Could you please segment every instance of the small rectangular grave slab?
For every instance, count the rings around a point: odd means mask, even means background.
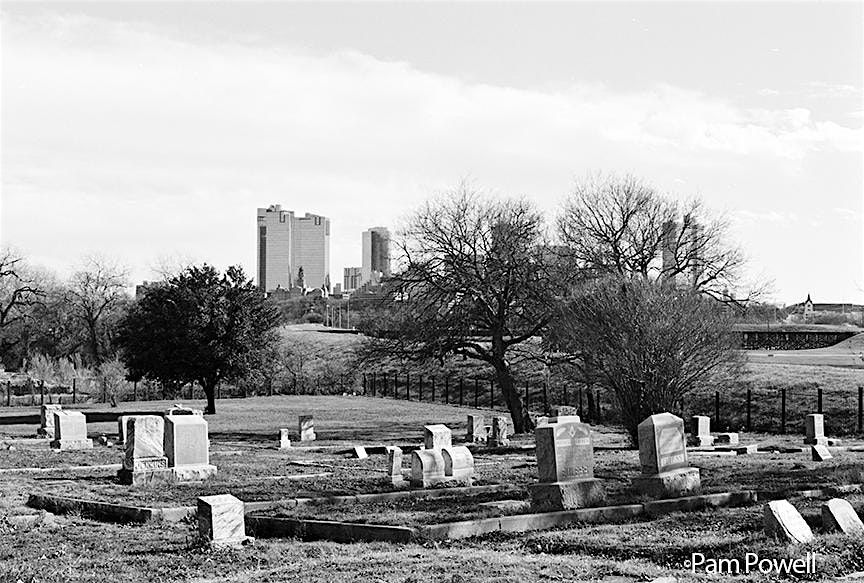
[[[637,493],[642,494],[654,499],[676,498],[699,495],[701,491],[700,469],[688,467],[669,471],[658,474],[637,476],[633,481],[632,486]]]
[[[828,445],[824,432],[824,418],[823,414],[808,414],[805,419],[805,436],[804,443],[810,445]]]
[[[390,482],[394,485],[399,485],[403,484],[404,480],[402,473],[403,457],[403,453],[402,449],[396,446],[387,446],[388,462],[388,475]]]
[[[369,457],[368,454],[363,446],[353,446],[353,454],[355,458],[360,459],[366,459]]]
[[[843,499],[833,498],[821,506],[822,523],[823,529],[827,532],[837,532],[849,535],[864,536],[864,525],[852,506],[849,502]]]
[[[87,438],[87,428],[86,419],[83,413],[79,411],[61,411],[54,411],[54,430],[55,438],[50,444],[51,448],[63,451],[74,450],[93,449],[93,444],[92,440]]]
[[[758,453],[758,445],[754,444],[750,444],[752,445],[740,446],[733,449],[737,455],[747,455],[754,454]]]
[[[710,417],[701,415],[691,416],[690,434],[694,436],[711,436],[710,425]]]
[[[301,442],[306,441],[312,441],[316,440],[316,435],[314,429],[314,421],[312,415],[302,415],[298,417],[299,433],[299,439]]]
[[[280,431],[280,449],[291,449],[290,431],[286,428],[282,428]]]
[[[495,416],[492,420],[491,435],[488,444],[492,447],[505,447],[510,445],[509,436],[509,426],[508,419],[503,416]]]
[[[244,503],[230,494],[199,497],[197,501],[197,516],[199,536],[204,540],[208,541],[211,546],[224,547],[238,547],[250,540],[245,533],[245,522]]]
[[[487,439],[487,432],[485,428],[484,415],[470,414],[467,417],[466,441],[469,443],[486,443]]]
[[[715,436],[715,445],[737,445],[739,442],[739,433],[716,433]]]
[[[804,543],[812,541],[814,536],[810,527],[793,505],[786,500],[778,500],[767,503],[764,508],[763,521],[765,531],[767,536],[776,537],[788,542],[795,542]]]
[[[815,445],[811,447],[811,451],[812,461],[818,461],[820,462],[829,460],[833,458],[833,456],[825,445]]]
[[[425,449],[440,449],[452,446],[452,432],[446,425],[440,424],[434,424],[432,425],[424,426],[424,445]]]

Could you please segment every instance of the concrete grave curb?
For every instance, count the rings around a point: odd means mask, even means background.
[[[48,511],[55,514],[79,513],[85,517],[100,521],[125,523],[129,522],[142,523],[155,521],[178,522],[195,514],[195,507],[150,508],[99,502],[73,498],[31,494],[28,499],[27,506]]]

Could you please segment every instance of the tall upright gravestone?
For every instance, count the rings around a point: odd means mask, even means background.
[[[50,448],[61,450],[69,450],[92,449],[93,445],[92,440],[87,438],[87,427],[85,415],[79,411],[62,411],[54,411],[54,432],[55,438],[50,444]]]
[[[126,416],[125,431],[125,452],[122,467],[118,472],[118,479],[121,483],[139,486],[154,484],[173,483],[173,476],[169,468],[163,445],[164,423],[163,417],[151,415]]]
[[[40,426],[37,430],[37,436],[41,437],[50,438],[54,438],[54,414],[57,412],[62,411],[62,406],[57,404],[51,404],[47,405],[42,405],[40,409]]]
[[[175,482],[201,481],[209,478],[216,474],[217,468],[209,463],[209,450],[208,427],[207,422],[203,416],[194,415],[171,415],[165,417],[164,447],[169,467],[173,469]]]
[[[656,498],[674,498],[700,494],[701,489],[700,477],[698,468],[689,468],[684,435],[684,425],[682,419],[670,413],[663,413],[650,416],[638,425],[639,455],[642,475],[634,479],[633,485],[637,492]]]
[[[561,510],[597,506],[605,502],[606,496],[602,482],[594,477],[593,443],[589,427],[570,416],[552,418],[547,423],[536,428],[535,433],[537,464],[540,483],[529,485],[532,506],[539,510]]]

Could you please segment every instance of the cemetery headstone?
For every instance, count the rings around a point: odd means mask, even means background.
[[[508,434],[509,432],[509,427],[507,418],[503,416],[495,416],[492,420],[492,425],[491,436],[489,440],[489,445],[492,447],[505,447],[510,445]]]
[[[411,457],[411,485],[414,487],[420,487],[425,488],[446,480],[445,473],[445,466],[442,451],[441,449],[424,449],[412,452]]]
[[[737,445],[739,442],[739,434],[734,432],[730,433],[719,433],[715,435],[715,443],[719,445]]]
[[[487,439],[487,433],[485,427],[484,415],[469,414],[467,417],[467,422],[466,441],[469,443],[485,443]]]
[[[50,404],[48,405],[42,405],[40,409],[40,426],[37,430],[37,436],[41,437],[50,438],[54,438],[54,414],[57,412],[62,411],[62,405]]]
[[[836,498],[828,501],[821,506],[822,523],[823,529],[827,532],[838,532],[849,535],[864,536],[864,525],[852,506],[848,501]]]
[[[128,415],[123,415],[118,417],[118,444],[125,445],[126,440],[127,436],[127,421],[132,417]]]
[[[826,445],[815,445],[811,447],[811,451],[812,461],[818,461],[820,462],[829,460],[833,458],[833,457]]]
[[[529,486],[532,507],[539,510],[562,510],[603,505],[607,497],[601,481],[594,477],[593,443],[590,428],[579,421],[568,420],[552,422],[538,426],[535,430],[536,451],[539,483]]]
[[[824,418],[823,414],[808,414],[805,419],[805,439],[803,443],[813,445],[827,445],[828,441],[824,433]]]
[[[50,447],[61,451],[72,450],[93,449],[93,441],[87,438],[87,428],[86,419],[83,413],[79,411],[61,411],[54,412],[54,440],[50,442]]]
[[[290,434],[290,430],[286,428],[282,428],[280,431],[280,449],[290,449],[291,447]]]
[[[754,444],[750,444],[752,445],[740,446],[733,449],[737,455],[741,455],[756,454],[758,451],[758,445]]]
[[[222,547],[238,547],[251,539],[245,533],[245,521],[244,502],[229,494],[206,496],[197,498],[197,510],[198,530],[201,538],[209,542],[211,546]]]
[[[638,425],[639,455],[642,475],[634,479],[633,485],[637,492],[653,498],[672,498],[697,495],[702,491],[698,468],[689,467],[684,436],[684,425],[682,419],[670,413],[663,413],[650,416]]]
[[[216,474],[217,468],[209,463],[209,452],[208,423],[203,417],[195,415],[172,415],[165,417],[164,449],[168,462],[168,466],[172,469],[175,482],[186,482],[206,480]]]
[[[386,448],[388,455],[388,472],[390,482],[395,485],[400,485],[405,481],[402,474],[403,454],[402,449],[396,446],[387,446]]]
[[[168,468],[168,461],[164,454],[164,420],[161,416],[149,415],[141,416],[126,416],[125,431],[126,431],[125,450],[122,468],[118,472],[118,478],[121,483],[139,486],[143,485],[169,483],[173,483],[173,474]]]
[[[369,457],[366,451],[364,446],[353,446],[353,452],[354,456],[358,459],[366,459]]]
[[[814,538],[812,530],[794,506],[786,500],[777,500],[767,503],[764,508],[763,522],[766,535],[780,538],[788,542],[810,542]]]
[[[444,473],[445,477],[455,481],[460,481],[465,482],[470,486],[474,471],[474,462],[472,453],[466,446],[454,446],[441,449],[444,462]]]
[[[172,415],[198,415],[203,416],[203,410],[191,408],[178,403],[175,403],[173,406],[166,410],[164,414],[167,416]]]
[[[301,415],[298,420],[299,428],[299,441],[312,441],[316,440],[316,435],[314,429],[313,415]]]
[[[710,417],[698,415],[691,418],[691,428],[690,435],[688,439],[688,444],[697,447],[710,447],[714,445],[715,438],[710,434]]]
[[[452,434],[450,429],[446,426],[442,424],[424,425],[424,448],[428,450],[431,449],[440,449],[444,447],[451,447],[452,443]]]

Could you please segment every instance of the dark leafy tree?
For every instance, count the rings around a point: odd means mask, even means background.
[[[177,387],[196,381],[203,389],[207,398],[206,412],[215,414],[215,394],[220,382],[242,378],[259,365],[269,346],[276,341],[275,327],[278,321],[278,312],[251,281],[247,280],[240,266],[230,266],[223,275],[210,265],[192,267],[150,288],[133,306],[120,327],[119,341],[123,349],[122,357],[130,373],[130,381],[146,378]]]
[[[671,288],[658,281],[637,277],[614,275],[596,280],[578,289],[561,302],[550,325],[546,343],[548,348],[590,357],[591,372],[615,397],[626,429],[636,443],[638,424],[650,414],[678,410],[684,396],[713,379],[734,372],[740,362],[737,337],[733,332],[729,313],[721,304],[689,287]]]
[[[541,214],[525,200],[487,200],[463,186],[447,195],[429,201],[414,214],[400,233],[398,245],[403,269],[386,283],[387,303],[380,312],[385,317],[365,320],[365,331],[380,338],[373,344],[378,348],[410,358],[442,358],[449,353],[485,362],[493,368],[517,432],[530,431],[533,424],[515,383],[512,366],[519,346],[538,336],[549,321],[549,293],[551,288]]]

